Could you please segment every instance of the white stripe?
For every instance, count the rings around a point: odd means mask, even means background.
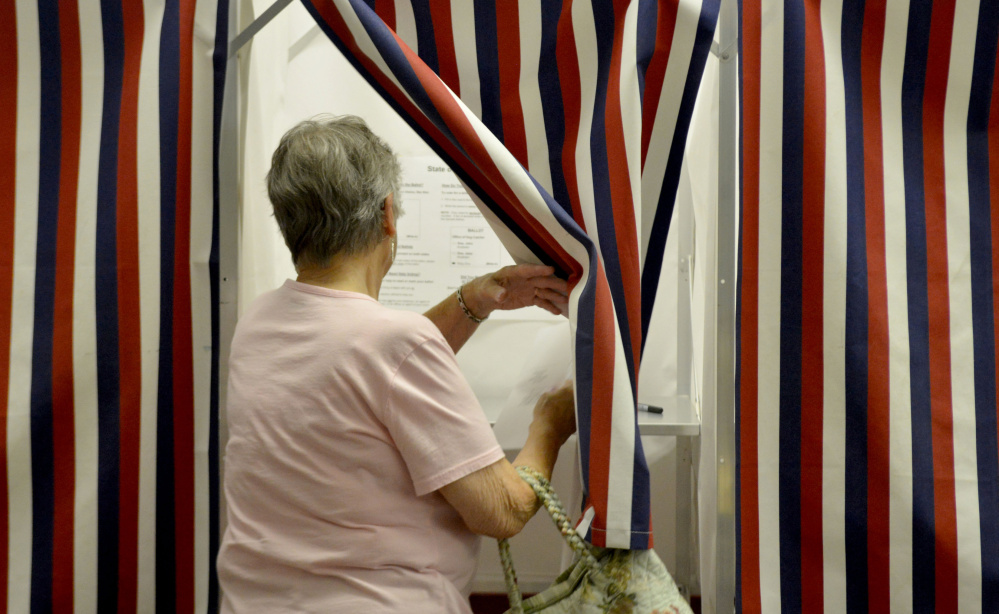
[[[357,47],[361,54],[370,59],[381,73],[388,78],[405,97],[409,102],[416,106],[412,98],[401,85],[384,60],[351,6],[350,0],[334,0],[338,11],[355,41]],[[405,6],[405,1],[401,4],[397,3],[397,25],[400,20],[407,17],[399,13],[399,9]],[[416,46],[410,46],[415,54]],[[415,33],[415,20],[413,27]]]
[[[589,531],[593,519],[595,515],[595,508],[591,505],[586,508],[575,529],[578,535],[583,536]]]
[[[885,223],[885,245],[889,344],[890,426],[889,431],[890,475],[889,526],[890,549],[889,590],[892,613],[912,612],[912,495],[911,384],[907,290],[906,213],[903,155],[902,108],[902,78],[904,70],[909,4],[909,0],[889,0],[886,10],[884,45],[881,70]]]
[[[664,84],[676,84],[676,86],[664,86],[657,104],[657,110],[649,141],[664,148],[649,152],[642,171],[640,232],[642,263],[644,263],[655,214],[657,209],[667,164],[675,132],[680,107],[693,51],[701,9],[701,0],[680,0],[667,67],[664,77]]]
[[[527,166],[534,178],[551,194],[553,190],[549,159],[549,153],[539,81],[539,66],[542,50],[541,3],[524,2],[519,4],[520,48],[520,67],[519,84],[520,100],[523,112],[527,154]]]
[[[616,316],[613,320],[615,329],[615,337],[613,399],[608,474],[613,477],[608,482],[608,501],[606,547],[627,549],[631,547],[631,523],[635,453],[635,423],[636,419],[628,370],[626,364],[621,331]]]
[[[103,44],[101,12],[80,6],[79,13],[81,68],[81,111],[79,172],[75,245],[73,349],[74,396],[75,495],[74,512],[74,609],[78,612],[90,612],[97,601],[97,500],[95,496],[98,483],[98,419],[95,278],[97,191],[103,100]]]
[[[137,607],[138,612],[156,611],[156,490],[157,406],[160,335],[160,208],[159,57],[160,31],[164,6],[163,0],[144,0],[145,25],[139,83],[137,141],[137,169],[139,277],[141,382],[138,504]]]
[[[451,0],[453,37],[460,88],[461,99],[474,115],[481,118],[482,114],[480,91],[480,82],[477,61],[477,50],[475,36],[475,23],[474,4],[473,0]]]
[[[580,123],[575,148],[575,162],[579,203],[588,236],[599,246],[599,234],[595,214],[593,186],[592,161],[590,157],[590,143],[597,79],[596,68],[598,64],[596,36],[592,7],[582,2],[575,2],[572,6],[572,24],[576,47],[580,86]]]
[[[416,53],[418,53],[418,38],[413,9],[411,2],[408,0],[395,0],[396,34]]]
[[[959,0],[956,4],[945,110],[944,136],[946,191],[946,226],[948,255],[950,314],[951,378],[957,534],[958,612],[982,612],[981,545],[978,488],[974,369],[974,354],[970,268],[970,232],[967,157],[967,121],[973,69],[978,17],[978,1]],[[949,476],[935,476],[945,480]]]
[[[8,513],[8,612],[30,612],[30,590],[32,559],[32,497],[30,419],[30,393],[34,304],[39,167],[40,93],[40,64],[37,5],[30,2],[19,2],[15,4],[18,38],[18,89],[16,151],[16,211],[15,215],[10,360],[7,418]]]
[[[821,6],[821,17],[826,76],[826,138],[823,305],[823,442],[822,505],[824,614],[846,613],[845,501],[843,495],[845,491],[845,341],[847,196],[845,97],[841,48],[842,0],[825,0]]]
[[[780,524],[779,509],[780,489],[779,442],[781,269],[782,136],[783,82],[783,8],[781,0],[764,0],[762,10],[760,108],[759,282],[758,415],[759,519],[761,605],[763,612],[781,612],[780,577]]]
[[[194,411],[194,549],[195,611],[208,610],[208,581],[212,563],[209,550],[210,508],[209,473],[218,471],[219,467],[211,465],[208,457],[211,417],[212,335],[212,304],[209,262],[212,243],[213,211],[213,146],[214,70],[212,60],[216,22],[216,2],[202,2],[196,15],[192,58],[191,161],[191,210],[190,233],[192,344]]]
[[[642,104],[636,63],[638,2],[631,2],[626,12],[623,28],[619,91],[618,91],[625,155],[629,176],[631,204],[635,227],[635,237],[641,240],[642,234],[642,163],[641,154],[642,132]],[[644,261],[639,250],[639,272]],[[684,89],[682,84],[672,84],[677,91]],[[668,156],[668,144],[659,155]]]
[[[504,179],[513,191],[515,196],[530,216],[539,221],[546,232],[550,234],[570,257],[584,266],[584,274],[570,295],[571,312],[576,313],[576,303],[579,294],[586,283],[590,272],[588,268],[588,254],[584,245],[580,243],[561,226],[538,193],[531,178],[495,135],[466,109],[465,114],[468,121]],[[532,262],[537,262],[535,257]]]

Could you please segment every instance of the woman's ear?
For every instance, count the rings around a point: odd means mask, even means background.
[[[384,212],[383,219],[383,227],[387,236],[394,236],[396,232],[395,216],[394,212],[393,203],[394,194],[389,194],[385,199],[382,208]]]

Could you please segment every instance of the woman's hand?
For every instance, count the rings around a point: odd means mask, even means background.
[[[569,286],[567,282],[555,276],[553,267],[541,265],[525,265],[506,266],[493,273],[477,278],[463,286],[462,294],[468,308],[476,317],[485,318],[494,310],[512,310],[532,305],[540,307],[556,315],[567,315]]]
[[[574,394],[571,379],[557,389],[541,395],[535,407],[531,429],[538,429],[542,432],[554,438],[561,446],[576,430]]]

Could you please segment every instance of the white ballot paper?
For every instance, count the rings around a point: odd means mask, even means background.
[[[383,304],[422,313],[440,301],[464,283],[514,262],[472,200],[456,175],[435,156],[401,157],[402,181],[399,191],[403,213],[397,223],[398,242],[395,262],[382,283],[379,299]]]
[[[566,320],[542,328],[537,335],[531,348],[524,356],[524,362],[516,379],[511,382],[511,391],[494,426],[494,434],[504,450],[515,450],[521,448],[526,440],[535,405],[540,395],[559,387],[572,376],[574,362],[571,353],[570,326]]]

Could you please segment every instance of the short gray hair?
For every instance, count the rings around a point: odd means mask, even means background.
[[[363,253],[384,239],[382,207],[386,198],[397,192],[401,171],[398,161],[389,146],[369,129],[363,119],[349,115],[338,117],[324,115],[301,122],[283,136],[272,158],[272,165],[266,179],[275,217],[296,266],[327,266],[335,256]],[[393,199],[393,209],[397,219],[401,211],[398,196]]]

